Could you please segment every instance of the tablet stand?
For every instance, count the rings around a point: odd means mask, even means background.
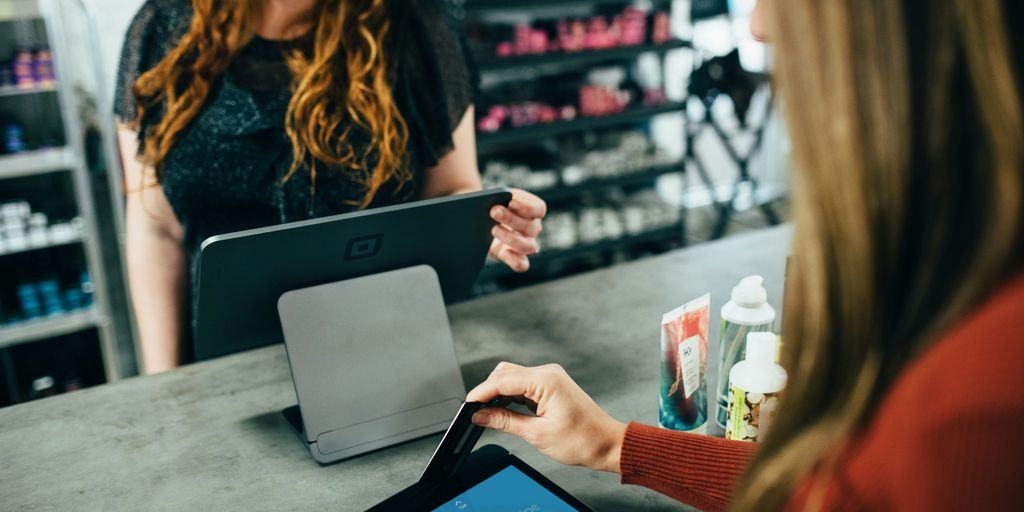
[[[465,398],[465,388],[454,350],[445,305],[436,273],[430,266],[421,265],[284,293],[277,303],[299,406],[282,411],[319,463],[328,463],[444,430]]]

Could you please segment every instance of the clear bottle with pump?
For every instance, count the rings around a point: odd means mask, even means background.
[[[729,400],[726,433],[727,439],[757,442],[763,438],[776,414],[781,394],[785,387],[787,379],[787,372],[776,363],[777,337],[771,332],[749,333],[746,344],[746,358],[734,366],[729,373]]]
[[[763,276],[753,275],[742,279],[738,285],[732,289],[731,300],[724,305],[721,311],[722,322],[719,339],[718,402],[716,421],[721,428],[725,429],[728,411],[728,376],[733,366],[745,358],[744,347],[748,334],[755,332],[772,332],[777,312],[767,303],[767,292],[763,285]]]

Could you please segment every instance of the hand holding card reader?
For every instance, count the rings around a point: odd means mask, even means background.
[[[371,512],[447,511],[462,512],[505,510],[540,512],[591,512],[590,508],[546,478],[523,461],[499,446],[489,445],[472,451],[484,429],[470,422],[474,413],[484,407],[501,406],[498,402],[486,403],[464,403],[436,449],[418,482],[372,508]]]

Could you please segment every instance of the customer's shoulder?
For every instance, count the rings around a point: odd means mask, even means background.
[[[909,364],[896,384],[895,394],[916,404],[915,409],[921,414],[936,417],[973,411],[979,413],[986,411],[998,412],[1014,406],[1024,418],[1024,395],[1021,391],[1021,375],[1024,370],[1024,333],[1021,328],[1024,317],[1024,273],[1014,277],[980,305],[960,320]]]

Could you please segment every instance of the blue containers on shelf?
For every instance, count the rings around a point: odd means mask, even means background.
[[[47,279],[39,282],[27,283],[18,286],[17,291],[20,309],[20,314],[0,315],[0,326],[11,325],[23,321],[30,321],[45,317],[55,317],[88,308],[93,305],[93,286],[88,272],[81,272],[78,285],[71,288],[62,290],[59,283],[56,279]]]
[[[23,318],[26,320],[31,320],[42,316],[42,309],[39,301],[37,288],[35,283],[24,284],[19,286],[17,291],[20,302]]]
[[[43,306],[43,311],[44,315],[50,317],[67,313],[61,300],[59,286],[56,280],[50,279],[38,283],[37,287]]]

